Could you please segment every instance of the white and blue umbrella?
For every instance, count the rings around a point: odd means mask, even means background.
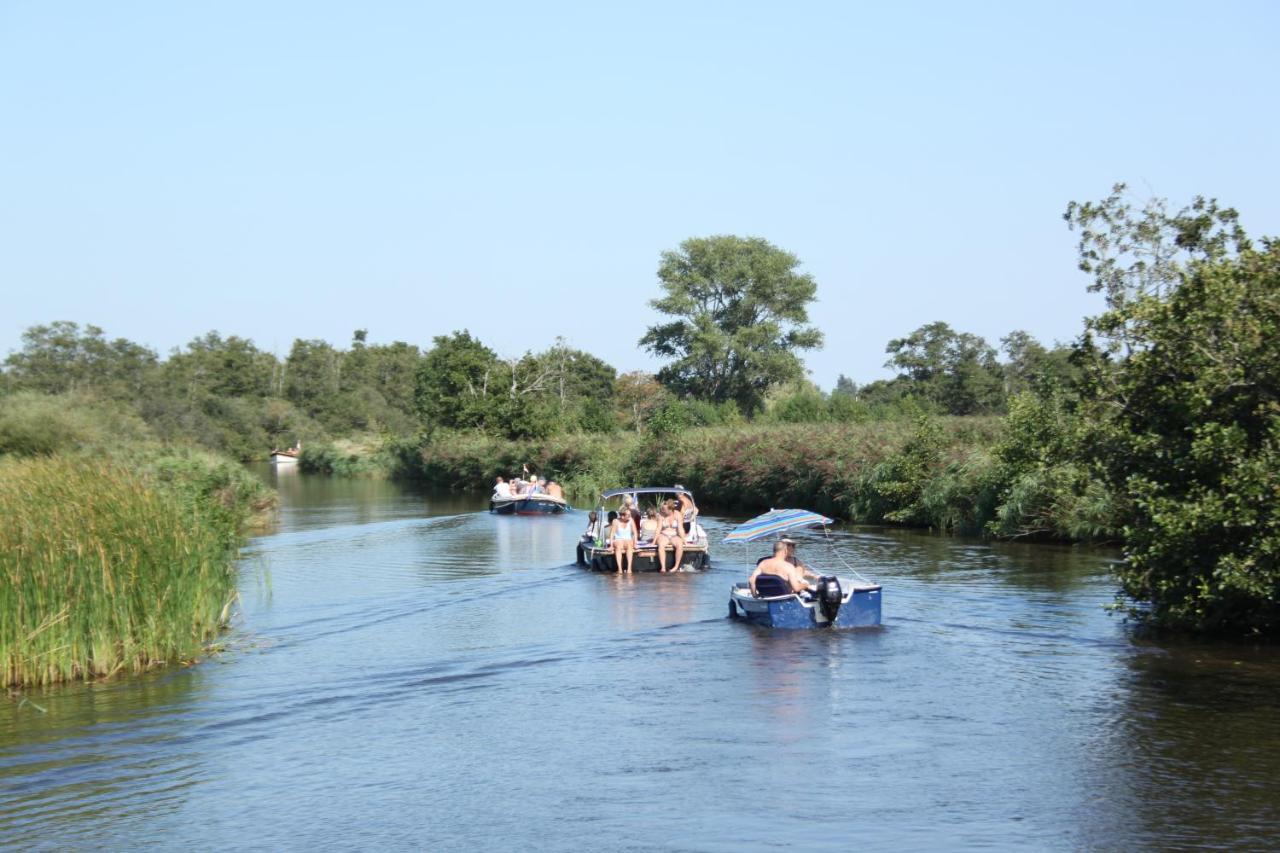
[[[802,509],[773,509],[742,524],[726,535],[724,542],[749,542],[795,529],[833,524],[831,519],[814,512]]]

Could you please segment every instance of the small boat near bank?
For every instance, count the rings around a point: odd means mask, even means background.
[[[298,463],[300,455],[300,450],[296,448],[281,450],[273,450],[270,455],[270,460],[273,465],[294,465]]]
[[[562,498],[546,494],[527,494],[525,495],[503,497],[495,496],[491,498],[489,509],[491,513],[509,515],[543,515],[564,513],[569,507],[568,503]]]
[[[613,489],[602,493],[596,509],[597,520],[583,537],[577,548],[576,562],[596,572],[614,572],[618,569],[612,549],[607,540],[609,530],[608,511],[619,511],[629,495],[633,505],[638,506],[643,499],[656,504],[664,500],[685,495],[692,504],[693,498],[691,491],[679,486],[663,487],[650,486]],[[694,517],[684,532],[683,554],[679,565],[673,570],[684,571],[704,570],[710,566],[710,551],[707,533]],[[655,541],[642,538],[636,542],[631,568],[635,572],[660,572],[658,549]],[[674,562],[674,553],[666,560]]]

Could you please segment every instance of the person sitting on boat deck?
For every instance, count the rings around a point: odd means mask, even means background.
[[[818,573],[814,571],[799,559],[796,553],[796,542],[792,539],[784,537],[778,541],[787,546],[785,558],[787,562],[799,569],[803,578],[817,578],[821,577]]]
[[[598,519],[598,512],[592,509],[588,514],[588,525],[581,538],[584,540],[595,540],[595,530]]]
[[[552,497],[563,500],[563,491],[561,486],[553,480],[547,482],[546,489],[547,494]]]
[[[674,560],[671,570],[675,571],[679,569],[682,563],[684,546],[684,540],[681,532],[678,512],[668,503],[664,503],[659,510],[659,515],[657,535],[655,541],[660,572],[667,572],[665,556],[668,548],[674,548]]]
[[[634,561],[635,543],[637,536],[637,529],[631,514],[624,511],[612,523],[609,535],[609,543],[617,563],[617,572],[631,573]]]
[[[683,517],[683,528],[689,542],[694,542],[696,538],[696,525],[698,509],[691,496],[683,490],[683,486],[678,484],[674,487],[682,491],[677,492],[677,497]]]
[[[511,497],[511,486],[506,482],[502,476],[497,476],[493,495],[498,498],[507,498]]]
[[[657,507],[652,507],[643,511],[641,521],[639,527],[641,541],[653,542],[656,538],[658,529]]]
[[[772,556],[760,561],[749,578],[749,585],[753,596],[758,596],[757,581],[761,576],[770,575],[778,577],[792,592],[797,593],[805,591],[809,588],[804,581],[800,570],[785,559],[787,545],[781,541],[776,541],[774,545]]]

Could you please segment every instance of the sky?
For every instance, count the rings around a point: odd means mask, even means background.
[[[1179,207],[1199,193],[1235,207],[1252,235],[1280,235],[1280,49],[1280,5],[1265,2],[1003,3],[321,3],[67,3],[0,0],[0,356],[20,346],[23,329],[58,319],[92,324],[165,353],[210,330],[239,335],[283,356],[297,337],[347,344],[354,329],[368,329],[370,341],[418,343],[465,328],[506,357],[550,346],[558,336],[626,371],[661,366],[636,344],[656,315],[659,255],[693,236],[757,235],[796,255],[819,285],[810,318],[827,335],[824,349],[804,356],[812,380],[828,390],[842,373],[861,383],[887,376],[885,343],[937,319],[993,342],[1019,328],[1047,343],[1072,340],[1101,303],[1075,265],[1075,239],[1060,218],[1070,200],[1102,199],[1117,180],[1129,183],[1136,201],[1160,195]]]

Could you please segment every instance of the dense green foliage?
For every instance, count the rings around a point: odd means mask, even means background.
[[[1203,199],[1173,215],[1159,202],[1134,212],[1119,186],[1111,197],[1096,205],[1072,206],[1067,217],[1082,233],[1082,267],[1096,275],[1095,288],[1106,293],[1108,310],[1090,321],[1077,353],[1083,366],[1081,431],[1085,452],[1124,507],[1125,561],[1118,574],[1126,595],[1149,608],[1136,611],[1154,625],[1204,632],[1274,634],[1280,626],[1280,245],[1268,240],[1256,250],[1240,228],[1235,213]]]
[[[424,444],[412,460],[405,463],[417,477],[433,483],[462,488],[491,484],[496,476],[510,477],[520,473],[525,465],[534,473],[559,481],[572,498],[590,501],[600,490],[613,487],[623,480],[623,467],[631,457],[639,439],[633,434],[566,433],[543,439],[512,440],[477,432],[450,432],[440,431]]]
[[[126,404],[64,389],[60,395],[23,391],[0,398],[0,665],[4,684],[37,684],[137,670],[168,661],[193,658],[226,620],[235,580],[234,551],[246,526],[263,518],[276,502],[274,493],[237,463],[206,451],[162,447],[149,426]]]
[[[777,384],[801,378],[805,370],[797,352],[822,346],[822,333],[808,324],[808,307],[816,293],[816,284],[810,275],[796,272],[800,260],[763,239],[719,236],[684,240],[677,252],[665,251],[657,274],[664,294],[650,304],[660,312],[676,319],[651,327],[639,343],[657,356],[673,359],[657,373],[659,381],[675,393],[718,404],[732,401],[747,415],[761,408],[766,393]]]
[[[416,410],[426,428],[464,429],[474,428],[511,438],[542,437],[569,431],[611,431],[615,425],[613,404],[617,371],[596,357],[569,347],[561,340],[541,354],[526,353],[522,358],[501,360],[495,352],[465,331],[435,338],[433,347],[422,359],[417,369]]]
[[[591,501],[600,489],[626,483],[682,483],[695,491],[706,505],[750,511],[777,505],[798,505],[864,521],[909,524],[976,534],[997,519],[1004,470],[989,450],[1000,434],[1001,422],[993,418],[921,418],[916,421],[901,420],[848,424],[744,424],[685,428],[677,437],[656,433],[641,437],[629,436],[563,435],[548,439],[513,442],[473,432],[438,434],[422,447],[416,464],[418,475],[435,483],[466,487],[518,472],[526,461],[534,471],[564,482],[577,500]]]
[[[196,657],[227,620],[235,591],[235,549],[248,516],[269,506],[275,497],[238,466],[196,454],[146,453],[124,460],[76,454],[0,458],[0,683],[6,685],[38,684],[140,671],[156,664]]]

